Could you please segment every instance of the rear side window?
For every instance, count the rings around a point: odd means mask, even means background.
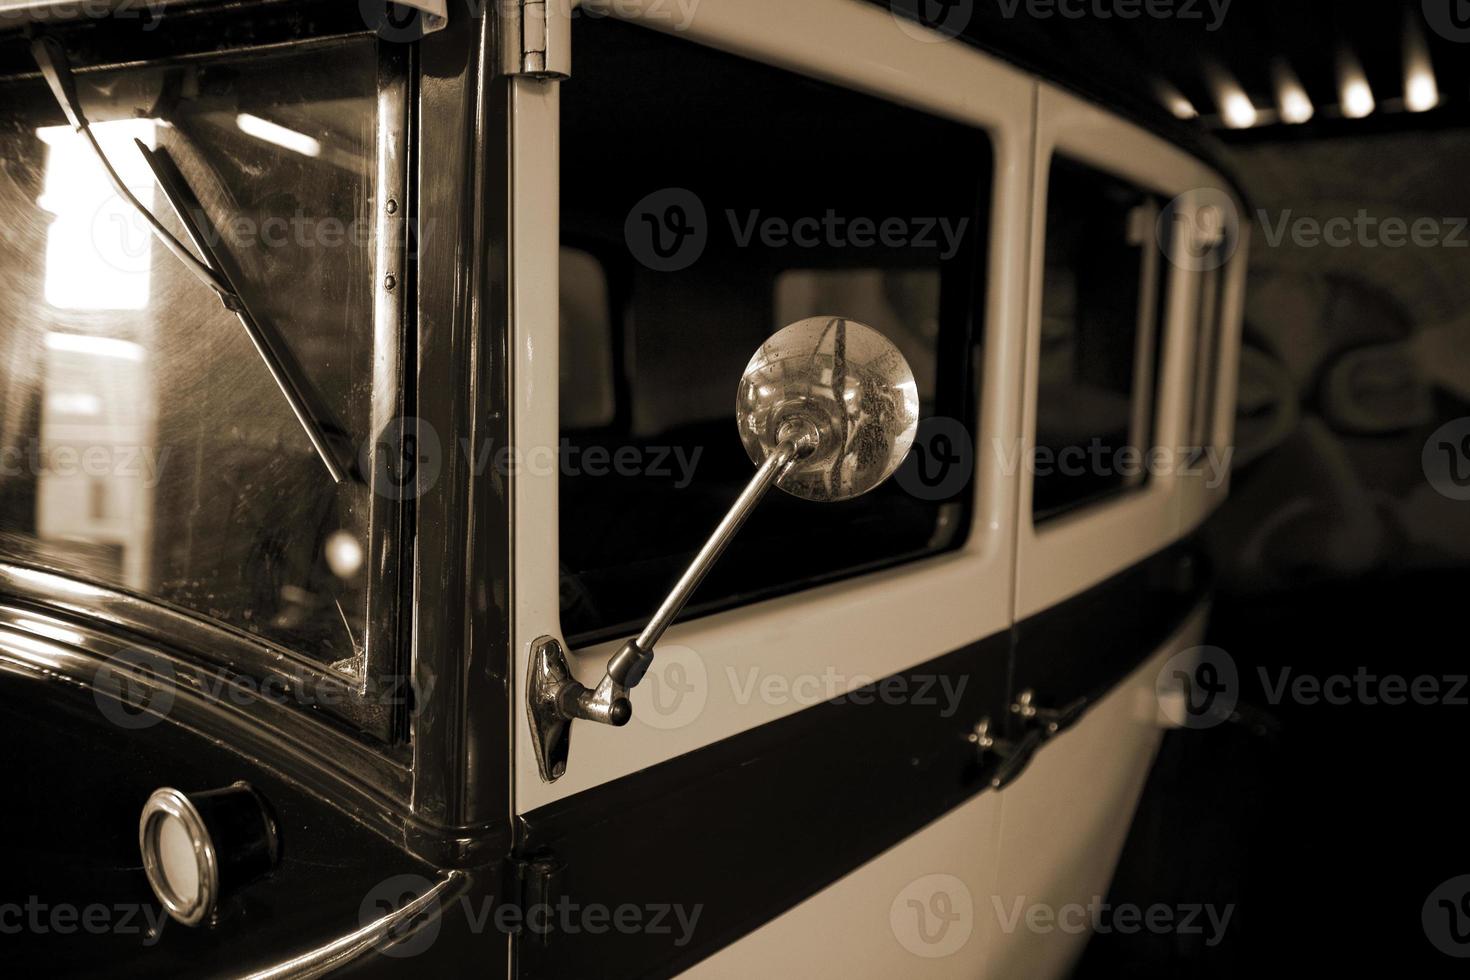
[[[1153,427],[1158,348],[1160,255],[1155,234],[1160,201],[1154,196],[1122,180],[1060,155],[1053,160],[1048,189],[1038,385],[1033,515],[1037,521],[1144,484]]]
[[[822,314],[857,319],[880,330],[903,351],[915,373],[921,400],[920,447],[938,421],[973,417],[973,346],[981,295],[992,150],[984,133],[658,33],[604,19],[580,19],[573,26],[579,66],[562,93],[563,342],[586,345],[563,355],[560,544],[563,630],[572,644],[584,644],[630,631],[653,611],[755,470],[738,439],[733,407],[740,375],[761,341],[789,322]],[[914,480],[909,463],[883,487],[857,500],[819,505],[774,493],[765,500],[696,594],[688,614],[695,615],[957,547],[967,531],[973,479]]]
[[[1223,287],[1225,271],[1224,246],[1216,244],[1200,263],[1202,269],[1197,273],[1198,283],[1197,326],[1193,388],[1188,435],[1188,449],[1196,455],[1207,451],[1212,440],[1218,369],[1221,363],[1221,345],[1223,337],[1222,310],[1224,295]]]

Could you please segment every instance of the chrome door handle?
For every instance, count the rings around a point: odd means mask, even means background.
[[[990,788],[1001,790],[1020,776],[1040,748],[1049,740],[1076,722],[1089,704],[1088,698],[1079,698],[1061,708],[1047,708],[1036,705],[1034,691],[1029,689],[1022,692],[1010,707],[1010,712],[1020,719],[1026,730],[1019,739],[1007,739],[991,732],[991,718],[985,717],[977,724],[968,739],[976,748],[978,758],[982,766],[993,762],[997,765],[989,780]]]

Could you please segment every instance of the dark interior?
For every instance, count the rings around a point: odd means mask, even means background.
[[[792,319],[821,314],[846,315],[888,330],[914,363],[925,420],[962,416],[974,399],[973,347],[981,316],[990,170],[989,141],[980,132],[613,21],[583,19],[574,24],[579,69],[562,91],[562,243],[582,254],[563,284],[564,310],[587,310],[586,294],[605,298],[609,310],[566,317],[562,377],[573,371],[580,383],[563,385],[564,455],[561,489],[562,625],[573,645],[626,633],[655,608],[754,471],[735,429],[735,382],[762,339]],[[963,540],[969,516],[961,486],[922,500],[892,483],[869,495],[813,511],[798,500],[776,493],[756,512],[686,612],[687,616],[952,547]],[[673,276],[631,256],[623,235],[631,211],[683,191],[703,210],[708,235],[694,261]],[[899,247],[843,248],[842,230],[813,246],[764,233],[763,223],[829,213],[845,221],[901,214],[934,219]],[[783,272],[818,282],[822,275],[862,275],[875,286],[865,294],[846,289],[841,309],[809,308],[780,296]],[[593,472],[589,450],[640,446],[643,465],[637,473]],[[906,303],[928,309],[922,326],[892,314]],[[758,117],[742,109],[753,101],[769,108]],[[618,111],[631,99],[641,103],[637,114]]]

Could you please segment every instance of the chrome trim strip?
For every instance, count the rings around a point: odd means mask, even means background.
[[[329,711],[370,729],[381,729],[382,709],[361,698],[361,685],[325,665],[263,639],[208,621],[157,600],[145,599],[56,572],[0,559],[0,604],[9,596],[40,604],[63,615],[73,616],[107,631],[123,631],[196,657],[206,666],[220,667],[260,679],[279,678],[286,684],[286,690],[309,688],[319,691],[333,703]]]
[[[451,871],[415,900],[335,940],[265,969],[244,975],[243,980],[307,980],[328,974],[351,963],[387,939],[389,947],[408,938],[424,926],[442,916],[443,904],[439,899],[457,897],[467,884],[468,876],[462,871]],[[432,905],[424,920],[399,936],[394,932],[426,911]],[[454,894],[448,894],[452,885]]]
[[[114,699],[123,682],[150,693],[130,708],[135,713],[147,713],[214,740],[308,786],[333,805],[400,846],[411,795],[411,774],[400,764],[353,737],[281,701],[289,689],[273,688],[269,697],[263,690],[228,683],[228,670],[212,675],[209,667],[142,643],[132,643],[107,631],[0,598],[0,672],[91,690],[101,709],[103,699]]]

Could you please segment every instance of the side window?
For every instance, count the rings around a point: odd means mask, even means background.
[[[1144,484],[1146,477],[1145,459],[1151,443],[1158,359],[1160,256],[1154,237],[1160,202],[1152,195],[1120,179],[1059,155],[1053,160],[1048,190],[1038,383],[1033,518],[1039,522],[1080,505]]]
[[[573,25],[578,70],[562,93],[562,340],[560,546],[563,631],[574,646],[626,633],[652,612],[754,471],[733,422],[737,381],[759,343],[786,323],[816,315],[848,316],[881,330],[903,351],[915,372],[925,421],[973,418],[973,338],[978,330],[991,173],[991,144],[981,132],[648,30],[604,19],[583,18]],[[817,506],[776,492],[763,503],[694,597],[693,616],[957,547],[965,538],[972,484],[922,483],[899,476],[862,499]]]
[[[1215,397],[1217,392],[1217,375],[1221,361],[1223,284],[1225,271],[1220,246],[1216,245],[1201,264],[1202,268],[1197,274],[1198,284],[1197,326],[1193,385],[1187,446],[1192,453],[1201,454],[1209,447],[1213,431]]]

